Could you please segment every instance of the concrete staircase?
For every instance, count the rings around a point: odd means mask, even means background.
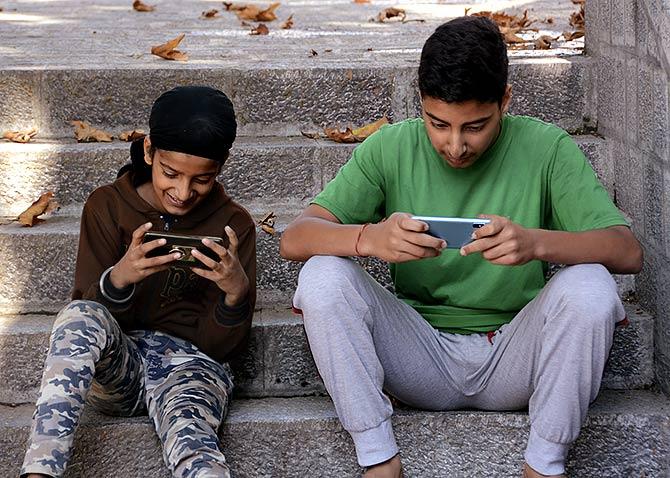
[[[226,90],[236,106],[241,135],[220,178],[227,190],[258,218],[273,210],[278,216],[276,237],[258,231],[259,300],[249,351],[236,365],[236,398],[220,437],[236,477],[358,476],[351,440],[340,426],[312,360],[299,317],[289,311],[300,264],[280,260],[277,247],[284,227],[350,156],[352,146],[302,138],[299,133],[326,124],[357,125],[386,116],[396,121],[419,113],[415,74],[421,44],[439,22],[462,13],[463,5],[452,2],[444,7],[421,1],[408,8],[409,16],[425,18],[425,23],[378,25],[366,20],[387,5],[357,6],[343,0],[305,7],[304,2],[283,1],[280,18],[295,13],[295,31],[273,31],[269,37],[249,38],[230,13],[212,23],[191,17],[206,8],[194,0],[161,5],[153,18],[123,11],[117,25],[109,18],[95,20],[94,9],[128,9],[125,2],[106,0],[90,5],[79,1],[80,13],[59,12],[51,2],[37,2],[26,17],[59,20],[63,25],[37,23],[31,34],[0,15],[0,38],[11,38],[6,51],[26,51],[54,31],[73,41],[89,41],[91,49],[57,60],[39,51],[33,60],[8,53],[0,68],[0,130],[35,125],[41,134],[33,144],[0,143],[0,215],[16,215],[44,190],[54,190],[62,211],[35,228],[0,225],[0,384],[0,476],[16,476],[22,458],[54,313],[67,302],[73,275],[81,205],[93,188],[113,180],[119,167],[127,161],[128,144],[76,144],[66,120],[82,119],[115,132],[144,126],[154,97],[177,84],[206,83]],[[592,407],[587,423],[569,458],[570,476],[588,477],[670,476],[670,401],[654,391],[653,348],[654,319],[634,304],[634,279],[618,275],[619,292],[625,299],[630,325],[617,330],[600,397]],[[433,413],[399,408],[393,422],[409,477],[518,477],[529,424],[527,413],[465,411]],[[512,53],[513,111],[555,122],[572,132],[609,191],[613,191],[613,167],[604,140],[589,134],[591,62],[568,44],[555,51]],[[148,418],[122,419],[103,416],[88,410],[80,430],[68,477],[168,477]],[[192,61],[185,64],[166,63],[140,52],[182,30],[190,32]],[[369,259],[363,263],[383,284],[390,284],[385,264]],[[562,11],[566,18],[573,5],[562,1],[537,3],[542,12]],[[116,31],[114,49],[95,36]],[[482,9],[506,8],[483,2]],[[81,29],[62,27],[76,21]]]

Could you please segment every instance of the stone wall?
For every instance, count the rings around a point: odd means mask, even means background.
[[[590,111],[597,120],[598,130],[607,140],[615,186],[615,202],[632,218],[634,231],[643,244],[645,251],[645,266],[637,280],[636,287],[641,304],[656,315],[655,336],[655,359],[657,382],[666,393],[670,393],[670,144],[669,117],[670,35],[670,0],[587,0],[586,12],[587,32],[586,45],[587,53],[594,61]]]

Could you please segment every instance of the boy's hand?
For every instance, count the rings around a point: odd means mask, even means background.
[[[149,258],[145,257],[147,253],[156,248],[165,244],[165,239],[159,239],[144,243],[142,242],[145,234],[152,227],[152,223],[145,223],[137,228],[133,233],[131,242],[125,254],[113,268],[110,274],[110,280],[113,286],[119,289],[122,289],[138,282],[150,275],[169,268],[169,263],[180,258],[181,254],[177,253]]]
[[[203,239],[203,244],[214,251],[219,256],[220,261],[213,260],[195,249],[191,252],[194,257],[211,269],[210,271],[198,268],[192,268],[193,272],[200,276],[215,282],[220,289],[226,294],[224,303],[229,306],[233,306],[237,305],[243,301],[247,294],[249,289],[249,281],[245,271],[240,262],[237,254],[239,243],[238,239],[232,228],[226,225],[225,230],[229,240],[229,245],[228,249],[208,239]]]
[[[490,215],[482,215],[478,217],[490,219],[490,223],[472,232],[474,241],[461,248],[460,253],[464,256],[477,252],[481,252],[483,258],[494,264],[503,265],[521,265],[535,259],[536,241],[532,230],[523,227],[502,216]]]
[[[397,212],[390,216],[383,222],[367,226],[361,235],[358,249],[362,254],[378,257],[390,263],[399,263],[424,258],[438,256],[446,246],[446,241],[431,236],[425,233],[428,229],[428,225],[423,222],[412,219],[410,214]]]

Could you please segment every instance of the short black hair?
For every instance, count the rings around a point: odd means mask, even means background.
[[[489,18],[474,16],[466,16],[454,19],[439,26],[426,42],[422,50],[419,71],[419,89],[422,97],[430,97],[448,102],[462,102],[470,100],[476,100],[483,103],[497,102],[501,104],[506,89],[508,78],[508,64],[507,49],[501,33],[497,25]]]

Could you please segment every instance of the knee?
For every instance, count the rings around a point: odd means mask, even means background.
[[[571,310],[577,313],[581,317],[580,324],[585,326],[594,327],[610,326],[623,319],[624,311],[618,293],[616,283],[607,269],[599,264],[581,264],[568,267],[558,273],[556,278],[560,287],[563,303]]]
[[[296,293],[296,299],[304,305],[314,301],[321,303],[328,302],[330,298],[339,296],[354,286],[357,275],[363,273],[362,269],[356,262],[347,258],[331,256],[314,256],[305,263],[300,271]]]
[[[52,340],[61,339],[73,332],[81,336],[85,336],[90,339],[93,338],[106,337],[110,332],[113,327],[117,326],[115,320],[103,305],[93,301],[80,300],[76,300],[71,302],[62,309],[57,316],[52,329]]]

